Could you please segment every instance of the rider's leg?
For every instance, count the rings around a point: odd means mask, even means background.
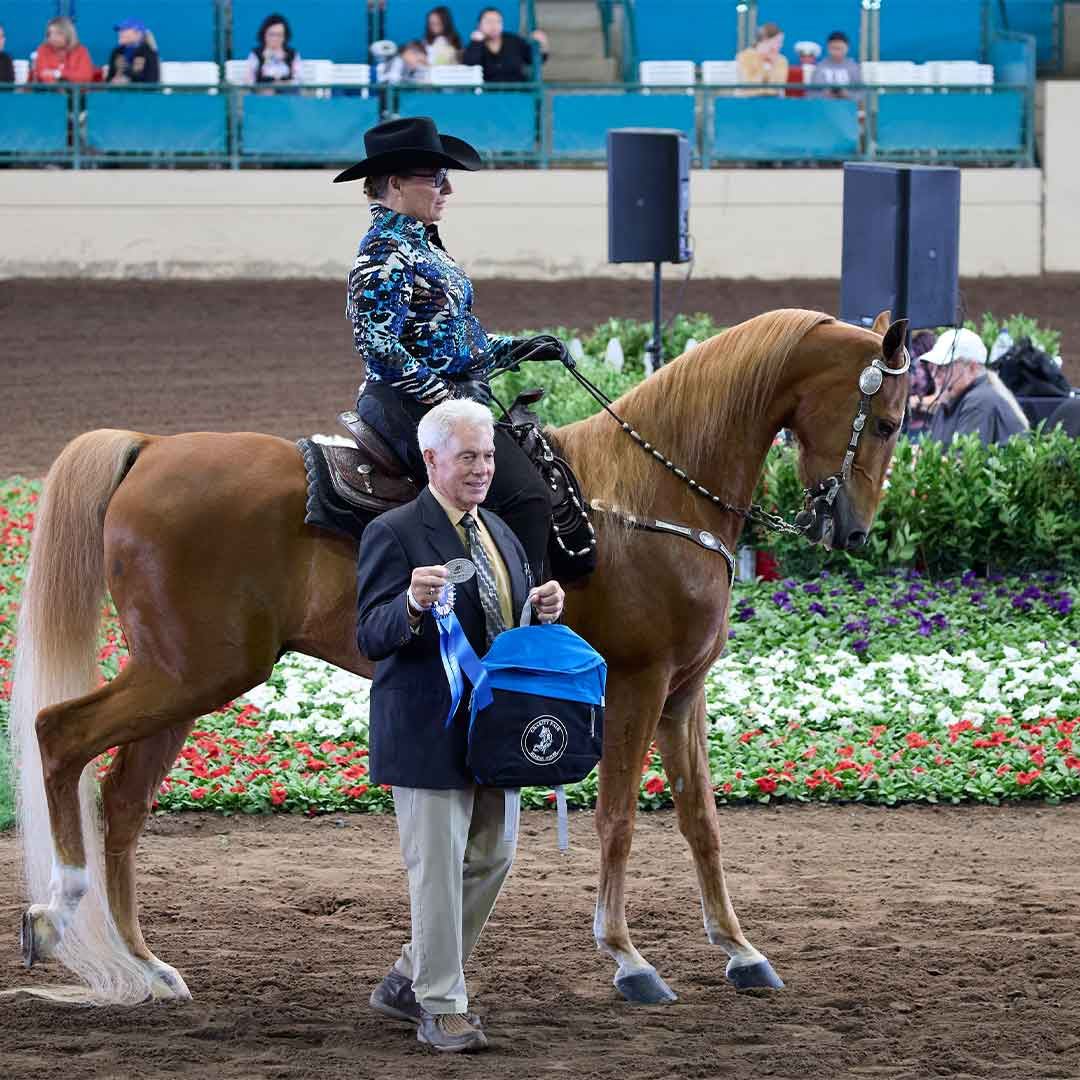
[[[430,409],[383,384],[377,384],[369,381],[357,401],[356,413],[388,442],[401,461],[407,465],[410,474],[421,488],[426,484],[426,469],[418,445],[416,431],[419,420]]]
[[[497,427],[495,433],[495,475],[483,506],[498,514],[517,536],[524,548],[531,567],[534,583],[539,584],[544,581],[544,567],[551,528],[551,502],[545,484],[525,453],[506,430]]]

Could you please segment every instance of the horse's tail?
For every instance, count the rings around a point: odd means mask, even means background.
[[[47,903],[55,856],[35,721],[43,708],[90,693],[99,684],[97,645],[106,585],[104,559],[104,516],[109,503],[140,450],[152,437],[125,431],[105,429],[86,433],[73,440],[60,454],[47,475],[32,534],[31,553],[19,614],[10,719],[17,783],[17,813],[29,894],[32,903]],[[95,777],[90,763],[82,774],[80,793],[89,887],[55,955],[85,981],[98,1000],[145,997],[146,988],[134,985],[142,977],[116,932],[107,900],[99,839]]]

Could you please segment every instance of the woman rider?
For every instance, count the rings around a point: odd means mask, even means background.
[[[419,482],[426,482],[426,472],[416,437],[417,422],[431,407],[449,398],[470,398],[486,405],[492,400],[488,376],[523,359],[560,359],[565,349],[555,338],[516,339],[487,334],[472,312],[472,282],[445,250],[436,227],[451,191],[448,169],[479,170],[482,159],[467,142],[439,133],[430,117],[391,119],[365,133],[366,158],[335,177],[335,183],[363,178],[372,218],[349,277],[346,314],[353,324],[355,348],[365,358],[366,376],[355,411],[388,440]],[[551,506],[545,484],[508,431],[495,428],[496,473],[484,506],[498,514],[519,538],[530,561],[534,582],[543,581],[543,566],[551,524]]]

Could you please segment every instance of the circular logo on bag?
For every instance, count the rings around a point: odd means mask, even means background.
[[[549,765],[560,759],[567,747],[568,735],[565,725],[555,716],[545,714],[535,718],[527,725],[521,739],[521,748],[524,755],[528,760],[537,765]]]

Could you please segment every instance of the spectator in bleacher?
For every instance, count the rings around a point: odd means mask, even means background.
[[[827,38],[827,57],[817,65],[813,74],[812,83],[817,86],[827,86],[831,88],[831,96],[848,97],[853,96],[845,87],[862,82],[859,64],[848,57],[849,47],[849,40],[846,34],[841,31],[835,31]]]
[[[125,19],[113,27],[118,35],[118,43],[110,57],[106,81],[115,84],[140,83],[158,83],[160,79],[160,67],[156,43],[152,34],[143,22],[137,19]]]
[[[448,7],[439,5],[426,14],[424,41],[428,64],[432,66],[443,65],[452,65],[460,63],[463,50],[462,42],[454,24],[452,15]]]
[[[941,334],[932,349],[923,356],[924,361],[936,367],[935,377],[938,388],[927,436],[947,446],[955,436],[976,433],[984,444],[1005,443],[1011,436],[1028,431],[1030,425],[1015,398],[994,372],[986,370],[987,349],[979,336],[971,330],[962,328],[948,330]]]
[[[5,50],[6,42],[6,38],[4,27],[0,24],[0,83],[14,83],[15,77],[13,60]]]
[[[934,367],[922,359],[935,345],[935,333],[929,330],[921,330],[912,334],[910,350],[911,360],[908,409],[905,419],[905,431],[910,439],[915,440],[923,437],[929,427],[932,407],[936,390],[933,373]]]
[[[79,44],[76,30],[71,18],[57,17],[47,21],[45,38],[35,53],[29,75],[29,81],[43,83],[70,82],[75,83],[86,83],[94,80],[94,66],[86,46]]]
[[[465,65],[480,65],[483,69],[484,82],[500,83],[532,81],[534,70],[534,40],[539,47],[541,63],[546,62],[548,55],[548,42],[545,34],[537,29],[530,36],[532,41],[512,32],[504,32],[504,18],[497,8],[487,7],[480,12],[477,27],[471,35],[471,41],[464,54],[462,61]]]
[[[821,52],[821,47],[818,43],[811,41],[800,41],[795,44],[795,49],[799,62],[789,67],[788,83],[797,85],[810,83],[814,69]],[[788,91],[788,97],[805,97],[805,92],[801,90]]]
[[[405,83],[425,83],[430,81],[430,67],[427,50],[423,41],[413,40],[402,46],[400,52],[388,60],[379,64],[377,68],[377,82],[394,84]]]
[[[789,69],[788,60],[781,54],[784,38],[783,32],[776,22],[767,22],[758,29],[756,43],[741,51],[736,58],[738,78],[739,83],[771,85],[784,84],[788,81]],[[759,96],[777,94],[775,90],[745,88],[737,91],[738,96]]]
[[[258,31],[256,46],[248,56],[248,81],[250,85],[269,86],[300,83],[302,70],[300,54],[290,45],[291,31],[285,16],[274,13],[265,18]]]

